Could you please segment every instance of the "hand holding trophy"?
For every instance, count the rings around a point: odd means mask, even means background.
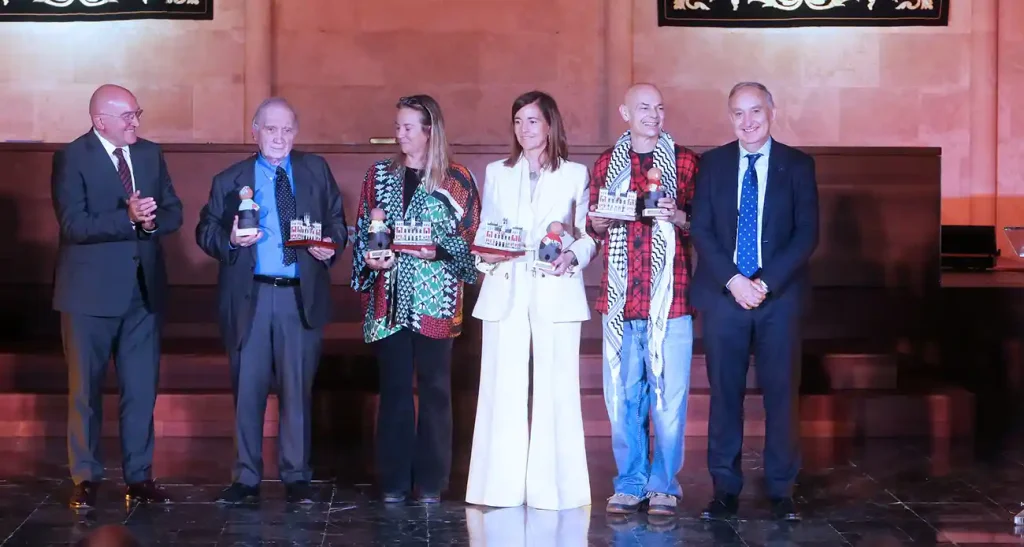
[[[261,238],[262,234],[259,228],[259,207],[253,199],[253,190],[248,186],[244,186],[239,190],[240,203],[233,221],[232,230],[229,237],[230,244],[235,247],[248,247],[254,244]]]

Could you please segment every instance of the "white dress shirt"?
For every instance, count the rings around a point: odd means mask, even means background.
[[[763,267],[762,239],[764,203],[768,176],[768,166],[772,140],[770,137],[763,146],[755,152],[762,154],[755,163],[755,172],[757,176],[758,191],[757,216],[757,232],[756,241],[758,257],[758,267]],[[743,181],[749,161],[746,157],[752,153],[746,151],[741,145],[737,144],[740,148],[738,171],[737,211],[742,201]],[[733,261],[737,264],[738,238],[734,247]],[[737,234],[739,229],[739,214],[737,220]],[[737,274],[725,286],[729,286]]]
[[[119,159],[113,154],[117,147],[115,146],[107,140],[94,129],[94,134],[98,137],[108,156],[113,163],[116,171],[119,167]],[[130,148],[127,146],[122,147],[124,158],[128,165],[131,178],[133,191],[136,191],[135,180],[135,171],[131,159]]]

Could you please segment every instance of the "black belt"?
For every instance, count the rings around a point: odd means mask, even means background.
[[[278,287],[282,287],[299,286],[299,278],[276,277],[261,275],[255,275],[254,280],[258,282],[272,285]]]

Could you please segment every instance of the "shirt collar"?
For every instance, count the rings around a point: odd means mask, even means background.
[[[756,154],[761,154],[761,158],[766,158],[769,156],[772,143],[773,139],[770,137],[761,148],[754,152]],[[748,152],[739,143],[736,145],[740,147],[740,157],[743,158],[753,153]]]
[[[277,166],[272,165],[262,154],[263,153],[258,153],[257,162],[265,168],[275,172]],[[288,171],[290,170],[290,154],[282,160],[279,166]]]
[[[93,129],[93,132],[99,140],[108,155],[113,155],[115,150],[118,148],[106,139],[95,129]],[[130,156],[128,145],[120,148],[122,148],[126,156]]]

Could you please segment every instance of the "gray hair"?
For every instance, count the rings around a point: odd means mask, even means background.
[[[731,90],[728,96],[728,101],[731,101],[735,94],[742,89],[747,88],[754,88],[764,93],[767,98],[767,102],[771,108],[775,108],[775,105],[773,97],[771,93],[766,86],[758,82],[754,82],[741,82],[736,84]]]
[[[281,106],[288,109],[292,113],[295,127],[297,130],[299,123],[298,114],[288,101],[282,97],[270,97],[261,102],[257,108],[252,119],[252,125],[253,129],[259,129],[265,110],[271,106]]]

